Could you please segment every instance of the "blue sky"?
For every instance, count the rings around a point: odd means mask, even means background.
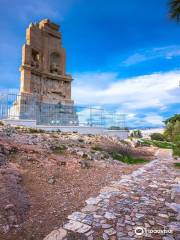
[[[56,0],[52,1],[48,0],[16,0],[12,1],[0,0],[0,27],[1,31],[0,46],[0,69],[1,73],[0,84],[0,88],[19,88],[19,67],[21,63],[21,47],[25,40],[25,30],[30,22],[36,22],[44,18],[49,18],[53,21],[61,25],[61,29],[63,36],[63,45],[66,49],[67,53],[67,72],[72,74],[74,79],[72,91],[76,104],[86,104],[96,106],[103,106],[108,109],[114,110],[118,113],[126,113],[130,125],[158,126],[162,124],[163,119],[175,113],[180,113],[180,89],[179,85],[180,77],[180,25],[170,20],[168,14],[168,0],[105,0]]]

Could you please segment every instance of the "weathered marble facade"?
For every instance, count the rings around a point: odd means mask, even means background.
[[[15,106],[18,110],[20,118],[28,118],[32,119],[36,118],[41,123],[47,124],[46,123],[58,121],[63,124],[68,124],[69,122],[78,121],[74,109],[74,103],[71,97],[71,85],[72,79],[71,75],[66,74],[66,55],[65,50],[62,46],[62,37],[57,24],[53,23],[50,20],[46,19],[34,24],[30,24],[26,31],[26,42],[23,47],[22,52],[22,64],[20,68],[21,75],[20,90],[20,99],[14,104],[14,108],[10,111],[16,111]],[[48,116],[48,120],[44,119]],[[70,120],[64,120],[68,118]]]
[[[26,31],[26,42],[23,47],[22,54],[22,64],[20,68],[21,74],[21,93],[27,93],[34,94],[41,98],[41,101],[49,103],[51,100],[51,103],[63,103],[72,104],[73,102],[71,99],[71,85],[72,79],[71,75],[66,75],[66,55],[65,50],[62,46],[62,39],[61,34],[59,31],[59,26],[51,22],[47,19],[35,24],[30,24]]]

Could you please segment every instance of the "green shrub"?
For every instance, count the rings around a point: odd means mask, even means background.
[[[166,125],[169,123],[175,123],[176,121],[180,121],[180,114],[175,114],[174,116],[169,118],[164,121]]]
[[[176,140],[177,136],[180,136],[180,114],[175,114],[173,117],[169,118],[166,120],[165,121],[166,126],[164,134],[166,138],[170,141],[175,142],[175,138]]]
[[[1,120],[0,122],[0,126],[4,126],[4,124]]]
[[[165,142],[154,140],[153,142],[152,140],[152,145],[153,145],[160,148],[169,149],[173,149],[171,148],[175,145],[174,144],[169,142]]]
[[[174,163],[174,165],[176,168],[180,168],[180,162],[176,162],[178,163]]]
[[[153,133],[150,135],[151,139],[152,140],[165,141],[166,140],[163,134],[159,133]]]
[[[27,131],[30,133],[45,133],[45,131],[41,129],[33,128],[27,128]]]
[[[150,140],[144,139],[140,139],[139,142],[140,142],[140,146],[147,146],[148,147],[152,145],[152,142]]]
[[[170,142],[162,141],[153,140],[143,139],[141,141],[141,145],[144,146],[153,146],[166,149],[171,149],[176,145]]]
[[[98,145],[95,145],[94,147],[93,145],[91,149],[97,151],[103,151],[102,147]]]
[[[174,141],[175,143],[180,145],[180,134],[178,134],[178,135],[174,137]]]
[[[117,160],[122,161],[123,157],[123,155],[118,153],[112,153],[112,155],[113,159]]]
[[[65,145],[62,145],[58,146],[52,147],[53,152],[56,154],[63,154],[64,152],[67,148]]]
[[[126,127],[112,126],[111,126],[107,129],[110,130],[128,130],[128,128]]]
[[[180,158],[180,142],[179,142],[174,146],[173,147],[173,155],[175,156],[179,156]]]
[[[125,156],[117,153],[113,153],[112,155],[113,159],[129,164],[137,164],[144,163],[148,162],[148,161],[142,158],[135,158],[131,156],[127,155]]]

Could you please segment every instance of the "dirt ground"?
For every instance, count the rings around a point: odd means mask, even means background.
[[[75,148],[83,142],[84,146],[83,148],[87,148],[93,145],[97,139],[92,136],[89,142],[84,141],[82,136],[68,137],[60,134],[52,138],[49,134],[31,134],[17,132],[10,135],[0,131],[0,163],[2,163],[0,166],[0,239],[5,240],[40,240],[53,230],[60,227],[64,222],[69,214],[83,207],[86,199],[97,194],[101,188],[109,184],[111,181],[119,179],[122,175],[131,173],[141,165],[131,165],[112,163],[105,160],[97,161],[91,160],[91,166],[83,169],[79,162],[84,158],[83,157],[66,151],[52,152],[49,147],[53,141],[59,142]],[[146,154],[148,159],[153,159],[154,150],[146,148]],[[105,141],[109,146],[111,140]],[[98,143],[102,140],[98,139]]]

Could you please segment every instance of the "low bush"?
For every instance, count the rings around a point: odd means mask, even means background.
[[[152,140],[152,145],[153,145],[160,148],[168,149],[172,149],[174,145],[174,144],[170,142],[166,142],[158,141],[154,140],[153,142]]]
[[[126,127],[112,126],[111,126],[107,129],[110,130],[128,130],[128,128]]]
[[[179,156],[180,158],[180,144],[176,144],[178,145],[173,146],[173,155],[175,156]]]
[[[153,133],[150,135],[151,139],[151,140],[164,141],[166,140],[163,134],[159,133]]]
[[[56,146],[52,147],[53,152],[56,154],[63,154],[64,152],[67,148],[65,145],[59,145],[61,146]]]
[[[4,126],[4,124],[1,120],[0,122],[0,126]]]
[[[102,147],[98,145],[94,145],[96,146],[92,146],[91,149],[97,151],[103,151]]]
[[[180,134],[179,134],[174,137],[174,141],[175,143],[180,145]]]
[[[137,158],[130,156],[126,155],[126,156],[116,153],[113,153],[112,155],[113,159],[129,164],[137,164],[144,163],[148,162],[148,161],[142,158]]]
[[[45,131],[41,129],[33,128],[27,128],[27,132],[30,133],[45,133]]]
[[[140,141],[139,139],[140,145],[141,146],[147,146],[148,147],[152,145],[152,142],[149,140],[145,139],[141,139]]]
[[[176,168],[180,168],[180,162],[176,162],[178,163],[174,163],[174,165]]]
[[[153,146],[166,149],[171,149],[176,145],[170,142],[161,141],[153,140],[144,139],[142,140],[141,141],[142,144],[140,145],[149,146]]]

